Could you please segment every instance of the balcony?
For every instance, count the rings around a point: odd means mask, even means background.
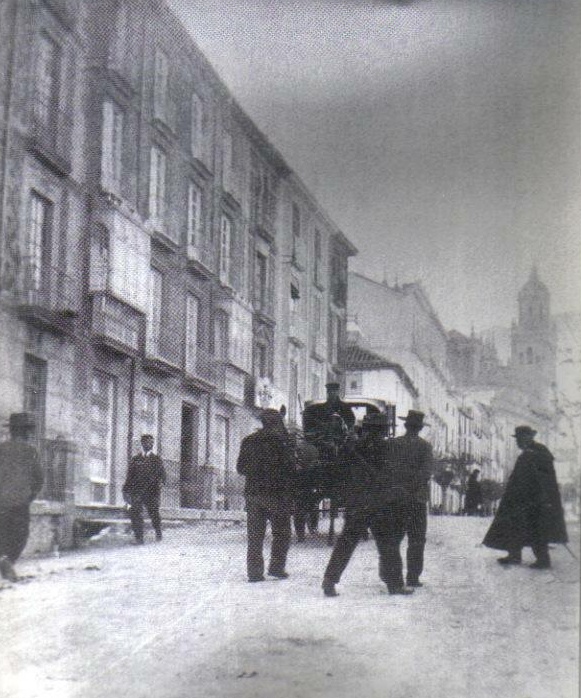
[[[80,300],[79,285],[77,280],[63,271],[60,267],[48,266],[37,266],[35,262],[25,260],[22,268],[15,295],[15,305],[19,316],[29,322],[44,329],[60,332],[67,332],[70,328],[70,319],[78,314]]]
[[[293,246],[291,260],[292,265],[297,269],[301,271],[305,271],[307,264],[307,247],[305,242],[301,237],[295,236],[293,240]]]
[[[222,362],[217,364],[217,389],[220,397],[229,402],[239,405],[243,405],[245,401],[245,397],[247,374],[241,371],[231,364],[227,362]]]
[[[28,148],[48,166],[61,176],[70,175],[72,168],[72,143],[73,123],[72,114],[68,111],[62,109],[51,104],[47,104],[36,94],[34,101],[31,116],[28,143]]]
[[[189,270],[204,278],[209,279],[213,278],[216,274],[213,270],[214,262],[212,252],[211,250],[205,247],[190,245],[188,245],[187,252],[187,265]]]
[[[111,349],[115,352],[132,356],[136,356],[141,351],[144,323],[144,315],[109,293],[108,291],[101,291],[93,294],[92,299],[92,310],[91,333],[94,340],[99,344]]]
[[[162,317],[158,325],[155,325],[148,319],[145,347],[145,358],[143,364],[144,369],[163,375],[175,375],[182,372],[182,348],[181,333],[178,328],[169,322],[167,317]]]
[[[306,344],[306,323],[305,319],[299,316],[298,313],[291,313],[289,317],[289,339],[294,342],[302,346]]]

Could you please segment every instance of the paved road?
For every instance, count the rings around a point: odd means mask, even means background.
[[[579,564],[561,547],[553,551],[554,567],[550,572],[535,572],[526,567],[505,569],[496,564],[494,552],[478,546],[489,520],[436,516],[430,520],[424,587],[408,598],[387,596],[377,577],[377,557],[372,540],[361,544],[339,587],[339,598],[324,599],[319,584],[329,553],[322,537],[292,547],[289,559],[290,580],[248,584],[244,575],[245,535],[243,527],[206,524],[167,531],[163,542],[138,548],[121,538],[114,547],[106,540],[92,548],[54,558],[22,561],[18,571],[28,577],[16,585],[0,585],[0,695],[12,698],[111,698],[276,697],[467,698],[572,698],[578,695]],[[578,527],[571,526],[572,548],[579,550]]]

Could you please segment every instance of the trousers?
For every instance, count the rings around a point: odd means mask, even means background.
[[[406,524],[407,544],[406,558],[407,568],[407,582],[417,582],[423,570],[427,527],[427,507],[426,503],[414,501],[407,505],[408,513]]]
[[[13,564],[19,558],[25,547],[29,536],[30,524],[30,504],[26,504],[3,511],[0,511],[0,557],[6,556]]]
[[[151,520],[152,525],[159,539],[161,536],[161,518],[159,509],[160,505],[160,495],[151,495],[147,497],[135,497],[132,501],[129,513],[135,538],[139,542],[143,542],[144,530],[143,508],[146,509]]]
[[[268,572],[273,573],[280,573],[285,571],[286,562],[291,539],[291,520],[290,505],[286,500],[258,495],[246,495],[247,523],[247,573],[250,580],[260,579],[264,574],[264,561],[263,552],[267,523],[270,522],[272,533],[272,540]]]

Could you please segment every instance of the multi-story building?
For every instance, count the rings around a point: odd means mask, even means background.
[[[9,68],[0,79],[2,137],[0,141],[1,373],[0,415],[25,409],[36,413],[47,476],[46,500],[66,500],[69,514],[119,507],[128,458],[136,451],[141,433],[151,433],[169,474],[162,505],[174,508],[231,509],[241,507],[241,482],[234,470],[240,439],[257,426],[256,407],[285,404],[290,420],[299,421],[301,400],[320,395],[326,379],[341,379],[340,359],[345,338],[347,259],[356,251],[273,146],[246,115],[175,17],[160,0],[14,0],[1,4],[1,60]]]

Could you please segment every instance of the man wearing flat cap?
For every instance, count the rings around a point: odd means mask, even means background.
[[[499,563],[505,566],[521,564],[523,547],[531,546],[536,559],[530,566],[534,569],[549,569],[551,565],[548,547],[548,543],[566,543],[568,539],[560,496],[551,452],[542,444],[535,442],[534,438],[537,432],[528,425],[516,426],[513,436],[521,452],[516,461],[494,519],[483,541],[485,546],[495,549],[507,551],[507,556],[498,559]]]
[[[400,471],[407,474],[406,513],[405,534],[407,534],[406,569],[406,584],[410,587],[421,587],[420,576],[423,570],[427,525],[427,504],[429,496],[429,481],[432,471],[433,454],[431,445],[418,435],[424,426],[429,426],[424,421],[424,413],[417,410],[409,410],[407,415],[397,417],[404,422],[405,434],[393,440],[393,457]]]
[[[30,518],[30,505],[40,491],[43,483],[43,475],[37,451],[29,442],[35,431],[36,426],[33,416],[27,413],[12,413],[8,423],[10,439],[0,445],[0,572],[3,578],[16,583],[18,578],[13,566],[25,547],[29,536]]]
[[[247,517],[247,573],[249,582],[264,582],[264,564],[263,549],[267,523],[271,521],[272,541],[268,574],[279,579],[287,579],[286,562],[291,536],[291,518],[295,480],[295,459],[289,436],[280,413],[274,409],[263,409],[259,417],[262,423],[262,428],[242,439],[236,470],[245,477],[245,493]]]

